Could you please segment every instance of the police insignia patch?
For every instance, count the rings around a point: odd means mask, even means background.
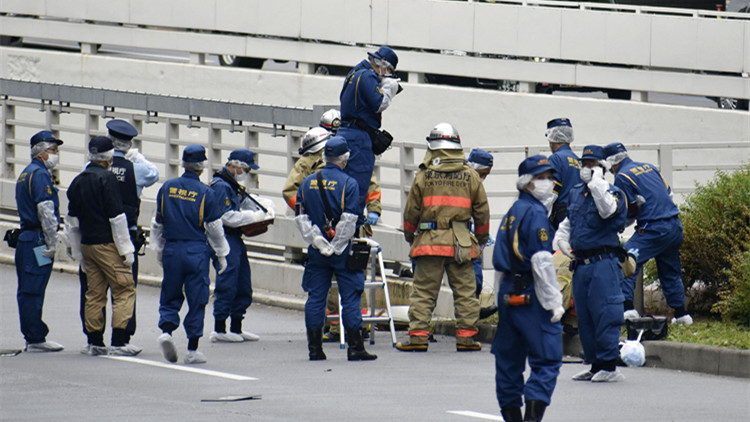
[[[229,198],[225,198],[225,206],[229,207],[231,204]]]
[[[539,229],[537,232],[538,237],[541,242],[547,242],[549,238],[548,233],[546,229],[542,228],[543,229]]]
[[[52,193],[51,188],[48,184],[48,186],[46,186],[46,191],[48,195],[51,195]]]

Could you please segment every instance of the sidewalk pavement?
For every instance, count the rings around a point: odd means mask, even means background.
[[[646,352],[646,366],[717,375],[750,378],[750,350],[738,350],[706,345],[665,341],[643,341]],[[254,302],[260,303],[271,306],[297,310],[304,310],[304,299],[270,291],[259,291],[255,289],[253,295]],[[582,353],[577,336],[564,338],[564,350],[567,355],[582,357]],[[496,329],[495,325],[481,324],[477,340],[489,345],[494,337]],[[435,334],[455,335],[455,322],[450,320],[437,320],[435,324]],[[140,284],[157,287],[161,286],[161,278],[141,273],[138,279]],[[78,270],[77,264],[55,262],[54,270],[76,274]],[[7,253],[0,253],[0,264],[14,265],[14,256]]]

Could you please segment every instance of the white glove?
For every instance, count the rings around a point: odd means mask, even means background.
[[[602,167],[598,166],[597,166],[593,168],[592,173],[592,179],[603,179],[604,177],[603,171]]]
[[[562,252],[563,254],[571,259],[575,259],[575,255],[572,253],[570,244],[567,240],[560,238],[556,238],[553,248]]]
[[[384,77],[381,81],[380,86],[382,92],[389,94],[389,98],[393,98],[398,92],[398,85],[399,79],[397,78]]]
[[[124,265],[128,267],[132,267],[134,263],[135,257],[134,259],[134,254],[130,253],[122,256]]]
[[[160,266],[163,266],[163,260],[162,262],[163,257],[162,254],[163,254],[162,250],[158,250],[157,253],[156,257],[157,261]]]
[[[125,158],[130,161],[136,163],[144,161],[146,161],[144,156],[139,151],[137,148],[132,148],[128,150],[129,151],[125,154]]]
[[[587,184],[591,181],[592,175],[592,169],[584,166],[580,168],[580,177],[583,182]]]
[[[558,307],[553,310],[553,315],[550,320],[553,323],[559,322],[563,316],[566,310],[562,307]]]
[[[327,257],[332,255],[334,253],[334,249],[326,239],[321,236],[315,236],[312,243],[313,247],[319,250],[322,255]]]
[[[218,256],[217,259],[217,263],[218,261],[219,268],[217,271],[218,274],[223,274],[224,272],[227,268],[227,261],[225,256]]]
[[[48,258],[53,259],[54,259],[56,252],[56,248],[53,244],[53,246],[49,246],[45,247],[42,251],[42,255]]]

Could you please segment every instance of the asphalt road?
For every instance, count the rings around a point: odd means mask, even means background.
[[[203,365],[168,364],[162,357],[157,343],[158,289],[146,286],[138,287],[138,331],[132,341],[145,349],[136,359],[121,360],[80,355],[79,350],[85,343],[78,315],[78,284],[76,276],[54,272],[47,291],[44,318],[52,330],[48,338],[67,346],[63,352],[46,354],[28,353],[0,358],[0,420],[5,421],[234,421],[460,421],[500,420],[494,389],[494,360],[487,347],[480,353],[456,353],[453,338],[440,336],[425,354],[400,353],[392,348],[386,333],[377,333],[376,345],[366,347],[380,356],[373,362],[346,362],[346,353],[335,345],[326,345],[327,361],[308,362],[302,312],[256,305],[250,307],[246,327],[262,336],[258,343],[212,344],[206,338],[213,324],[210,304],[207,310],[205,338],[200,347],[209,360]],[[552,402],[544,421],[750,421],[750,380],[650,368],[624,368],[626,382],[603,385],[574,382],[569,377],[584,368],[581,364],[564,364]],[[16,280],[13,266],[0,266],[0,349],[22,348],[15,298]],[[256,400],[205,402],[201,400],[254,395]],[[181,328],[174,333],[182,358],[187,342]],[[109,340],[109,327],[104,336]]]

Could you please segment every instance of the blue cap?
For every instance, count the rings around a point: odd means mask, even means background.
[[[346,140],[343,136],[332,136],[326,143],[324,151],[324,155],[328,157],[337,157],[345,154],[349,152],[349,149]]]
[[[182,161],[187,162],[202,162],[207,160],[204,146],[198,145],[189,145],[184,149],[182,157]]]
[[[231,152],[229,156],[228,160],[237,160],[246,164],[253,170],[257,170],[259,167],[254,160],[254,153],[247,149],[238,149]]]
[[[96,154],[106,152],[114,148],[111,139],[105,136],[96,136],[89,141],[88,148],[89,153]]]
[[[518,175],[521,176],[527,174],[533,175],[537,175],[546,171],[553,170],[548,159],[543,155],[536,155],[531,157],[526,158],[519,166],[518,171]]]
[[[107,122],[106,126],[110,135],[119,139],[126,140],[130,140],[134,137],[138,135],[137,130],[129,123],[123,120],[112,120]]]
[[[623,144],[619,142],[614,142],[616,143],[611,143],[605,146],[603,150],[604,156],[607,157],[623,152],[628,152]]]
[[[37,144],[41,142],[48,142],[52,143],[53,142],[58,145],[62,145],[63,141],[55,138],[53,131],[44,130],[39,132],[32,136],[30,140],[30,144],[32,147]]]
[[[493,165],[493,156],[485,150],[479,149],[472,149],[467,159],[468,163],[469,162],[475,163],[483,166],[492,167]]]
[[[379,59],[387,61],[395,70],[398,63],[398,58],[396,54],[390,47],[386,46],[382,46],[375,52],[367,52],[368,55]]]
[[[605,158],[604,148],[596,145],[588,145],[584,147],[583,154],[580,159],[600,160],[604,160]]]
[[[559,126],[567,126],[572,128],[572,124],[568,118],[556,118],[558,119],[554,119],[547,122],[547,129],[548,129]]]

